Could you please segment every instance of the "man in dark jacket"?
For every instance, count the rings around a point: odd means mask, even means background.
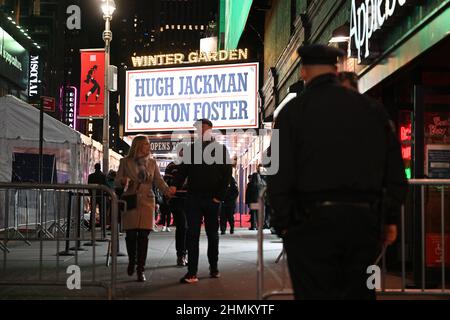
[[[204,219],[205,229],[208,240],[208,259],[210,266],[210,277],[219,278],[218,262],[219,232],[219,213],[221,200],[223,202],[232,171],[231,162],[226,147],[213,140],[211,133],[213,124],[207,119],[200,119],[194,125],[201,135],[188,149],[184,150],[183,161],[174,179],[174,186],[182,184],[187,177],[188,183],[186,206],[186,215],[188,228],[187,233],[188,267],[188,272],[179,282],[184,283],[193,283],[198,282],[197,276],[199,252],[199,241],[202,218]]]
[[[88,184],[95,184],[108,186],[107,180],[106,179],[106,175],[101,171],[101,167],[100,163],[96,163],[94,166],[95,171],[91,174],[88,177]],[[103,204],[102,193],[101,191],[97,191],[95,199],[96,201],[96,207],[98,206],[100,214],[100,218],[103,222],[103,217],[105,217],[105,213],[103,211]],[[91,208],[91,215],[90,220],[91,218],[90,224],[95,226],[95,218],[96,208]],[[93,191],[89,191],[91,196],[91,204],[93,203],[92,192]]]
[[[236,180],[231,176],[230,182],[226,191],[221,210],[220,215],[220,224],[221,234],[226,234],[227,222],[228,222],[230,226],[230,234],[234,234],[234,223],[235,225],[234,216],[236,204],[236,200],[239,195],[239,192]]]
[[[256,230],[257,228],[257,210],[252,207],[257,204],[259,200],[259,178],[257,173],[253,173],[253,174],[248,176],[249,182],[247,185],[245,196],[245,202],[248,206],[250,211],[249,210],[250,218],[250,225],[249,230]]]
[[[301,95],[289,102],[279,114],[275,126],[279,131],[279,170],[277,174],[269,177],[268,188],[270,202],[273,208],[271,224],[283,238],[296,299],[375,299],[375,291],[367,286],[367,268],[375,262],[380,242],[379,228],[382,222],[385,233],[382,240],[386,246],[395,241],[397,217],[406,192],[406,182],[399,144],[385,111],[368,97],[343,87],[338,81],[336,63],[343,52],[332,47],[313,45],[300,48],[299,53],[302,60],[301,77],[307,84]]]

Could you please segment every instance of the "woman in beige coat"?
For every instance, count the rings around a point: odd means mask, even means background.
[[[150,157],[150,144],[148,140],[145,136],[137,136],[132,143],[128,156],[120,160],[119,168],[115,179],[115,183],[124,187],[124,195],[137,193],[137,207],[124,213],[122,218],[123,228],[126,232],[126,245],[129,258],[128,273],[129,276],[133,275],[135,266],[137,264],[136,270],[138,281],[142,282],[146,280],[144,272],[144,268],[147,256],[148,242],[148,236],[153,226],[155,203],[155,196],[152,189],[154,183],[161,192],[168,196],[171,195],[170,189],[161,177],[156,161]]]

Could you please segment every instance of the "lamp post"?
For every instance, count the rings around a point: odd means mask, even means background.
[[[110,29],[110,23],[113,14],[116,8],[114,0],[102,0],[101,8],[103,13],[103,17],[105,21],[105,29],[103,33],[103,39],[105,43],[105,71],[104,106],[103,129],[103,170],[106,175],[109,169],[109,93],[108,76],[110,61],[110,43],[112,40],[112,33]]]

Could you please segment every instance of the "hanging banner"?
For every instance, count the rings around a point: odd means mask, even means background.
[[[221,65],[195,67],[175,68],[128,71],[126,77],[126,109],[125,120],[127,132],[175,131],[180,130],[192,130],[194,121],[203,118],[211,119],[215,129],[258,128],[258,110],[257,106],[258,94],[258,63],[243,63],[243,64]]]
[[[80,93],[80,109],[78,118],[102,118],[104,113],[104,92],[105,84],[104,86],[105,70],[105,54],[104,49],[91,49],[87,50],[81,50],[81,70]]]

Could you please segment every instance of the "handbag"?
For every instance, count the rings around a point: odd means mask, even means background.
[[[136,187],[136,192],[128,194],[122,194],[122,196],[120,198],[121,200],[126,202],[127,206],[127,211],[130,210],[136,209],[137,207],[137,192],[140,186],[140,184],[139,182],[137,189]]]
[[[136,209],[137,205],[137,193],[132,193],[134,194],[129,194],[123,195],[121,196],[121,200],[126,202],[127,206],[127,211],[130,210]]]

